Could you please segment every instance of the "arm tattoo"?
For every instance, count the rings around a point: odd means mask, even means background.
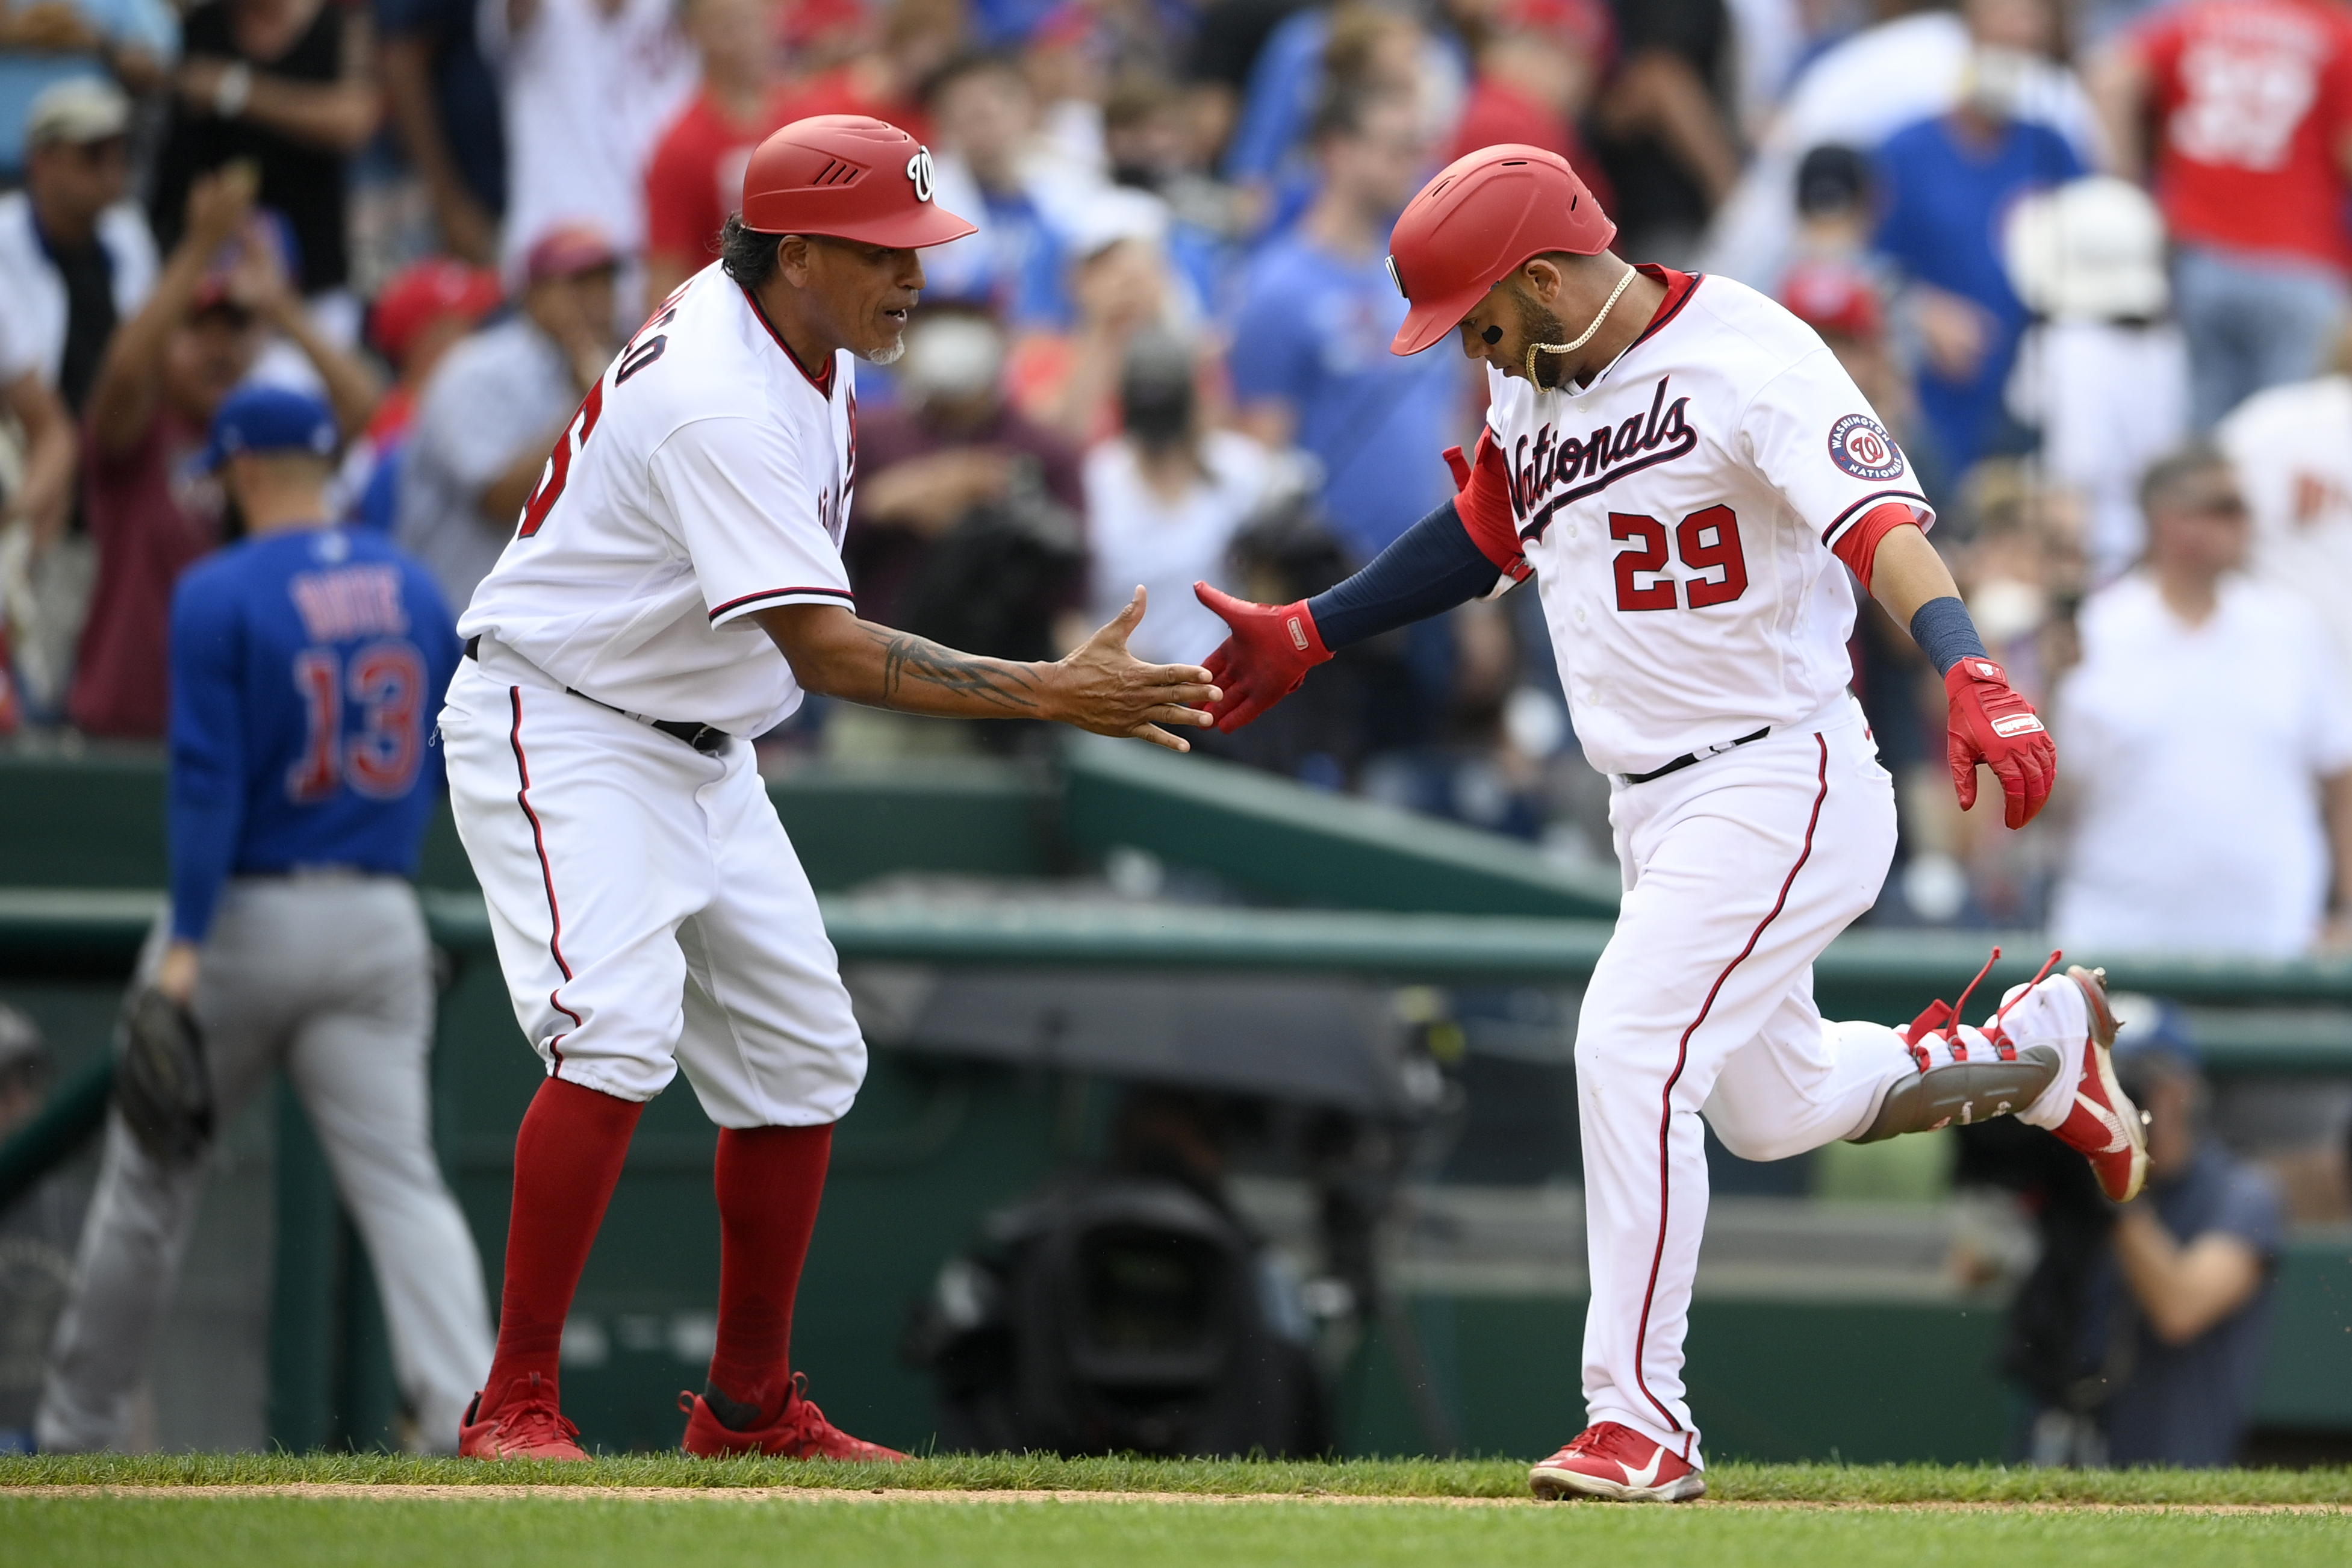
[[[909,634],[890,634],[886,640],[881,693],[885,702],[895,705],[903,687],[910,681],[961,695],[1010,713],[1035,712],[1039,704],[1034,694],[1039,684],[1035,672],[1015,663],[968,655]]]

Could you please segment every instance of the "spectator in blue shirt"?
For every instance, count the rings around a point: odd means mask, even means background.
[[[2014,43],[1978,38],[1962,100],[1949,111],[1897,131],[1877,152],[1873,181],[1882,205],[1874,245],[1900,268],[1908,283],[1904,304],[1921,354],[1917,384],[1921,409],[1952,475],[1962,474],[1980,458],[2017,447],[2004,431],[2002,395],[2029,314],[2011,286],[2001,257],[2001,231],[2009,212],[2021,196],[2083,175],[2085,167],[2074,146],[2051,128],[2019,118],[2020,100],[2039,78],[2040,61]],[[1978,9],[2042,15],[2037,6]],[[1970,23],[1983,32],[1983,19],[1972,14]]]
[[[434,994],[429,942],[411,877],[442,772],[430,727],[460,652],[431,576],[378,537],[325,522],[338,426],[323,401],[279,387],[250,386],[221,405],[206,452],[248,537],[191,568],[175,587],[171,619],[170,911],[141,966],[157,990],[189,1010],[200,1031],[217,1127],[234,1116],[282,1065],[305,1105],[374,1266],[393,1343],[394,1370],[424,1446],[454,1450],[467,1399],[488,1372],[491,1348],[482,1271],[468,1227],[440,1175],[430,1136],[428,1077]],[[35,1429],[43,1450],[79,1451],[125,1445],[131,1394],[142,1380],[204,1183],[205,1158],[170,1158],[144,1147],[117,1115],[108,1128],[101,1175]]]
[[[1463,363],[1453,355],[1392,356],[1387,347],[1407,308],[1386,268],[1387,238],[1395,217],[1428,171],[1429,144],[1410,100],[1339,91],[1319,111],[1314,142],[1322,174],[1322,190],[1294,232],[1268,245],[1246,271],[1233,331],[1229,364],[1242,426],[1272,448],[1299,446],[1322,464],[1321,509],[1350,552],[1368,561],[1454,491],[1441,452],[1458,439],[1466,422]]]

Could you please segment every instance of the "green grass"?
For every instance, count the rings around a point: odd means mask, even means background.
[[[330,1483],[684,1488],[806,1487],[977,1491],[1054,1489],[1265,1497],[1524,1498],[1526,1461],[1504,1459],[1358,1459],[1335,1462],[1064,1458],[1043,1455],[936,1455],[888,1468],[819,1462],[749,1458],[711,1461],[670,1455],[610,1457],[584,1464],[492,1463],[379,1455],[190,1455],[0,1457],[0,1498],[11,1488],[63,1485],[176,1486]],[[2170,1470],[2077,1471],[1996,1467],[1774,1465],[1720,1463],[1708,1469],[1709,1496],[1725,1500],[1889,1503],[1937,1501],[2139,1504],[2352,1504],[2352,1469],[2179,1471]]]
[[[1340,1508],[1273,1499],[1226,1505],[808,1500],[653,1503],[548,1497],[484,1503],[283,1498],[66,1499],[0,1495],[0,1552],[14,1568],[124,1568],[488,1563],[506,1568],[601,1568],[616,1564],[778,1565],[1006,1568],[1115,1563],[1120,1568],[1390,1568],[1683,1563],[1718,1568],[1811,1568],[1823,1563],[1916,1568],[2184,1568],[2258,1563],[2268,1568],[2342,1563],[2352,1548],[2352,1522],[2336,1515],[1714,1510],[1569,1506],[1505,1510],[1425,1504]]]

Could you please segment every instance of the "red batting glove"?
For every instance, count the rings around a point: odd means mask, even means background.
[[[1213,683],[1222,689],[1222,700],[1211,707],[1219,731],[1231,733],[1250,722],[1299,687],[1309,668],[1330,658],[1304,600],[1276,607],[1236,599],[1202,582],[1195,582],[1196,598],[1227,622],[1232,634],[1204,662]]]
[[[2046,802],[2055,778],[2055,746],[2032,706],[2011,687],[2003,668],[1988,658],[1969,655],[1953,665],[1945,677],[1948,700],[1948,758],[1961,809],[1972,810],[1977,795],[1976,766],[1981,763],[1992,768],[2005,796],[2005,826],[2017,830],[2032,819]]]

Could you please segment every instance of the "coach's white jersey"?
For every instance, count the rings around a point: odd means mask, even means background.
[[[1668,284],[1668,295],[1649,329],[1588,386],[1544,391],[1490,369],[1489,429],[1507,468],[1519,549],[1536,574],[1577,733],[1591,763],[1604,773],[1645,773],[1679,756],[1810,719],[1837,703],[1851,678],[1847,645],[1855,608],[1846,573],[1830,548],[1859,519],[1886,501],[1908,504],[1925,528],[1933,516],[1904,457],[1820,336],[1774,302],[1735,280],[1647,268]]]
[[[742,736],[759,735],[794,711],[803,694],[786,660],[749,615],[786,603],[852,604],[840,547],[856,473],[853,356],[838,352],[823,377],[809,376],[741,288],[712,264],[675,292],[609,366],[558,442],[509,542],[458,622],[460,635],[489,634],[566,686],[617,708],[659,719],[705,721]]]

